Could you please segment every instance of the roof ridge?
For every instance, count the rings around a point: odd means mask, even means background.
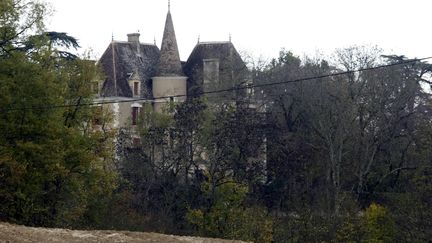
[[[197,43],[197,45],[204,44],[229,44],[233,42],[227,41],[204,41],[206,42],[201,42]]]
[[[113,43],[118,44],[129,44],[132,42],[126,41],[113,41]],[[150,43],[140,42],[140,45],[156,46],[157,46],[156,44],[152,43]]]

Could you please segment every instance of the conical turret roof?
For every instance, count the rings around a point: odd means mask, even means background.
[[[180,59],[179,54],[173,23],[171,15],[170,10],[168,10],[162,42],[160,54],[160,58],[158,67],[157,72],[157,76],[184,76]]]

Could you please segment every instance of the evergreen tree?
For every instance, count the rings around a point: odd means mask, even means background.
[[[44,33],[43,26],[44,5],[30,1],[18,0],[5,0],[0,5],[0,78],[0,105],[1,109],[0,124],[0,202],[0,219],[32,225],[80,226],[93,223],[97,218],[94,210],[100,206],[100,199],[111,192],[115,186],[115,174],[109,166],[113,157],[112,151],[113,133],[92,127],[97,115],[93,107],[78,105],[92,101],[94,95],[89,92],[91,83],[97,78],[97,70],[93,62],[82,59],[70,60],[58,54],[58,50]],[[62,45],[69,41],[73,42],[74,38],[68,38]],[[97,119],[109,119],[108,115]]]

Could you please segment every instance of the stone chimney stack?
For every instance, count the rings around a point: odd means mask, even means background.
[[[128,38],[128,42],[135,42],[139,43],[139,41],[140,33],[129,33],[131,34],[127,34]]]

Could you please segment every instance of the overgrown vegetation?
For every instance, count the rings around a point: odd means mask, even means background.
[[[408,60],[401,56],[383,56],[378,48],[355,47],[338,51],[330,60],[312,59],[301,60],[289,52],[282,51],[279,58],[253,70],[253,83],[264,84],[392,64],[399,64],[387,67],[299,82],[290,82],[255,90],[255,98],[218,103],[195,98],[171,108],[164,114],[157,114],[145,109],[140,126],[141,144],[122,146],[122,174],[129,183],[127,187],[132,196],[129,207],[138,214],[146,217],[141,228],[173,233],[195,233],[199,235],[266,242],[393,242],[397,241],[422,242],[430,238],[432,233],[431,225],[427,219],[430,215],[430,198],[431,138],[430,94],[425,91],[430,77],[431,65],[420,62],[399,63]]]
[[[76,46],[77,42],[73,37],[65,38],[64,34],[60,37],[63,42],[55,42],[60,38],[52,32],[48,35],[43,30],[43,17],[46,10],[44,5],[24,0],[5,0],[0,2],[0,111],[0,219],[23,224],[43,226],[82,227],[94,221],[93,214],[104,206],[99,203],[109,195],[116,186],[116,173],[110,168],[113,158],[113,141],[114,131],[105,131],[101,129],[94,129],[93,122],[96,117],[93,107],[81,106],[60,109],[56,106],[85,103],[91,101],[93,96],[89,88],[90,82],[97,78],[98,72],[93,62],[71,55],[65,55],[66,51],[60,51],[63,46]],[[109,116],[99,115],[99,119],[108,122]]]

